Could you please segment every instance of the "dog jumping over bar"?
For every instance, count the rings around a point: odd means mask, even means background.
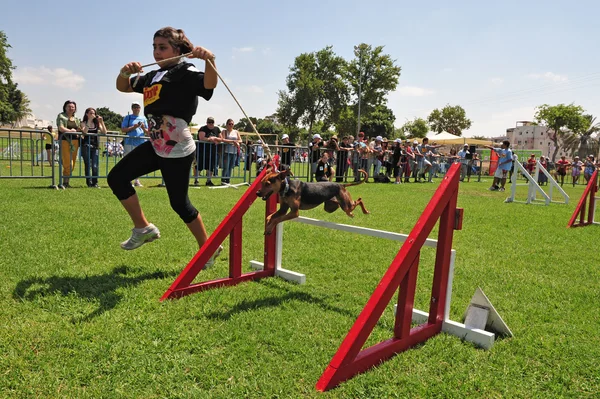
[[[343,184],[328,182],[309,183],[298,180],[289,180],[290,171],[287,169],[280,172],[274,171],[268,172],[261,182],[261,188],[255,193],[265,201],[274,193],[279,194],[280,209],[266,218],[265,235],[270,235],[277,224],[287,220],[299,217],[299,210],[308,210],[323,204],[326,212],[331,213],[340,208],[350,217],[354,217],[353,210],[359,205],[365,215],[370,213],[365,207],[361,198],[354,202],[346,188],[364,183],[368,177],[367,173],[363,170],[358,170],[364,179],[357,182]]]

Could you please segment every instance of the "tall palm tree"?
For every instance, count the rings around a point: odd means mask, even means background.
[[[575,154],[576,155],[583,159],[589,155],[593,155],[597,158],[600,147],[600,138],[597,133],[600,132],[600,123],[596,123],[596,117],[589,115],[582,115],[586,122],[581,131],[575,131],[567,133],[563,137],[563,147],[566,153],[570,153],[572,158]]]

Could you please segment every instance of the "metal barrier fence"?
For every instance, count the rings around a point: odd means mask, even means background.
[[[48,179],[51,185],[54,186],[56,177],[52,162],[45,164],[48,159],[55,160],[56,150],[54,145],[52,136],[48,131],[34,130],[0,129],[0,178],[13,178],[26,179],[30,178],[39,179]],[[50,144],[50,149],[46,151],[46,143]]]
[[[51,187],[55,188],[71,180],[87,180],[86,184],[90,185],[90,180],[105,179],[112,168],[124,155],[123,141],[127,136],[110,132],[106,135],[98,134],[87,134],[92,139],[97,136],[97,145],[87,145],[81,139],[82,135],[78,133],[76,139],[70,140],[63,139],[54,141],[51,133],[45,130],[19,129],[0,129],[0,179],[47,179]],[[251,165],[247,163],[246,154],[251,154],[249,160],[253,160],[253,153],[257,153],[256,146],[249,151],[243,143],[239,150],[229,156],[227,144],[216,144],[213,150],[197,141],[196,159],[190,171],[190,179],[208,179],[206,168],[196,168],[205,160],[215,165],[213,178],[236,182],[248,182],[253,175]],[[150,178],[161,179],[160,170],[141,178]],[[224,161],[228,161],[232,158],[230,169]]]
[[[87,179],[88,186],[91,179],[104,179],[112,168],[125,154],[121,143],[126,136],[112,132],[106,135],[88,134],[98,138],[98,146],[75,146],[64,152],[69,158],[66,163],[72,166],[70,173],[64,173],[62,148],[68,144],[67,140],[59,141],[52,141],[52,135],[44,130],[20,129],[0,129],[0,179],[47,179],[51,188],[63,183],[65,179]],[[262,146],[256,144],[248,145],[242,144],[235,154],[228,154],[228,144],[212,144],[197,140],[196,159],[190,173],[190,178],[197,184],[210,178],[233,183],[246,182],[251,183],[265,165]],[[310,181],[311,177],[310,153],[307,146],[269,145],[272,155],[279,154],[283,161],[288,161],[295,178]],[[353,170],[362,167],[369,170],[370,181],[374,181],[375,171],[378,165],[374,160],[366,160],[359,165],[354,152],[342,153],[342,158],[336,159],[339,154],[334,154],[332,165],[337,173],[333,180],[346,182],[355,178]],[[490,176],[489,171],[495,169],[496,161],[478,160],[470,160],[462,169],[465,180],[476,177],[479,182],[482,176]],[[442,177],[453,163],[460,161],[455,157],[438,156],[434,158],[425,180]],[[402,180],[417,178],[417,161],[402,165]],[[382,174],[393,180],[393,166],[388,158],[379,167]],[[160,171],[141,177],[161,179]],[[567,169],[565,181],[572,183],[571,169]],[[555,176],[556,168],[551,164],[547,169]],[[580,178],[575,184],[586,184],[586,179]],[[212,168],[212,176],[207,172]],[[525,179],[518,174],[517,178]],[[585,176],[582,169],[581,176]]]

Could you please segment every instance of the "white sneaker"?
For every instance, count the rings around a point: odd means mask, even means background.
[[[125,250],[132,250],[138,248],[147,242],[151,242],[161,237],[158,228],[152,224],[150,224],[144,228],[139,229],[137,228],[133,228],[131,237],[128,240],[121,243],[121,248]]]
[[[134,186],[137,187],[143,187],[143,186],[140,181],[135,181]]]
[[[220,255],[223,250],[223,246],[221,244],[211,257],[207,262],[202,269],[203,270],[207,269],[213,266],[217,257]]]

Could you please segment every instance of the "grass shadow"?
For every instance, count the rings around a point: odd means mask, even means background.
[[[121,295],[116,292],[118,288],[135,286],[147,280],[156,279],[162,279],[178,275],[178,272],[168,272],[158,271],[149,273],[135,274],[135,271],[127,266],[117,266],[110,272],[101,275],[80,277],[64,276],[53,276],[45,278],[35,277],[20,281],[13,291],[13,300],[33,300],[37,298],[58,294],[65,296],[74,294],[81,298],[98,300],[99,306],[95,311],[81,318],[72,318],[73,323],[88,321],[114,308],[121,299]]]
[[[357,314],[345,309],[330,305],[326,298],[322,298],[305,292],[293,291],[291,292],[287,291],[281,295],[275,295],[255,300],[245,300],[226,311],[222,312],[214,312],[207,314],[207,318],[225,321],[229,320],[232,316],[236,314],[253,310],[262,309],[266,307],[278,307],[287,302],[292,301],[299,301],[318,306],[324,310],[328,311],[332,311],[351,318],[355,318]],[[273,288],[280,288],[260,280],[255,283],[267,285]]]

